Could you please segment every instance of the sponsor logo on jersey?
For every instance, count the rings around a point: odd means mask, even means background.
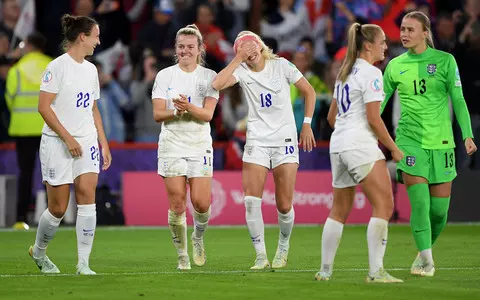
[[[402,70],[404,71],[400,71],[400,75],[401,75],[407,72],[409,70]]]
[[[428,74],[433,75],[436,73],[437,68],[436,64],[428,64],[427,66],[427,70]]]
[[[371,85],[372,90],[375,92],[380,92],[382,89],[382,84],[380,80],[381,79],[376,78],[375,80],[372,80]]]
[[[43,83],[48,83],[52,80],[53,76],[50,70],[46,70],[43,75],[42,78]]]
[[[411,167],[415,165],[416,161],[416,160],[415,156],[406,156],[406,162],[407,166],[411,166]]]

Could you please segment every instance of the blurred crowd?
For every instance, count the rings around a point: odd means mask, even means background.
[[[480,105],[475,96],[480,94],[480,77],[477,72],[480,68],[480,0],[280,0],[276,1],[248,0],[36,0],[1,0],[0,15],[0,142],[12,141],[15,137],[8,131],[11,111],[5,97],[8,70],[27,52],[24,40],[15,34],[15,28],[22,12],[29,1],[35,1],[35,31],[45,37],[45,43],[34,51],[41,51],[53,58],[62,53],[60,18],[65,13],[90,16],[99,21],[101,32],[101,44],[91,59],[98,69],[101,88],[100,108],[107,137],[112,142],[157,142],[160,126],[153,120],[151,97],[153,82],[158,71],[174,63],[174,42],[176,31],[185,25],[195,23],[203,34],[207,50],[206,63],[208,67],[218,72],[235,56],[232,46],[236,36],[241,30],[251,30],[259,34],[276,53],[292,61],[312,85],[318,95],[312,125],[317,140],[328,140],[331,133],[326,118],[336,76],[346,51],[346,31],[352,22],[379,24],[384,30],[388,39],[388,58],[377,67],[383,69],[390,59],[404,52],[399,40],[399,28],[403,15],[412,10],[419,10],[430,16],[436,48],[452,53],[457,60],[463,84],[465,98],[471,115],[475,137],[480,138]],[[224,141],[234,153],[237,144],[241,145],[245,133],[247,104],[237,85],[222,93],[211,125],[214,141]],[[303,121],[304,103],[302,95],[292,85],[291,100],[299,131]],[[393,135],[399,115],[398,99],[392,100],[383,116]],[[460,166],[480,168],[480,160],[474,161],[459,153],[458,161]]]

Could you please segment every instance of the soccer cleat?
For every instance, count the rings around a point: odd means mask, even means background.
[[[29,250],[29,254],[34,261],[38,268],[40,269],[41,273],[48,274],[56,274],[60,273],[60,271],[56,265],[45,255],[44,257],[38,258],[34,257],[33,254],[33,246],[30,246]]]
[[[277,248],[277,250],[274,258],[272,262],[272,268],[282,268],[286,266],[287,265],[288,255],[288,249],[283,249]]]
[[[270,264],[268,260],[267,256],[265,253],[261,253],[256,256],[256,258],[254,266],[249,269],[254,270],[261,270],[270,268]]]
[[[423,270],[424,265],[424,261],[422,257],[420,255],[420,253],[419,253],[413,263],[411,267],[410,273],[414,275],[421,275],[421,273]]]
[[[433,277],[435,273],[435,268],[433,264],[428,264],[424,266],[423,267],[421,273],[419,275],[423,277]]]
[[[191,268],[189,257],[188,255],[182,255],[178,256],[178,263],[177,270],[190,270]]]
[[[196,266],[202,266],[205,264],[206,260],[205,248],[204,247],[203,238],[198,239],[192,238],[193,256],[193,260]]]
[[[320,271],[316,273],[315,278],[316,281],[326,281],[330,280],[331,274],[332,273],[322,272],[324,271]]]
[[[88,264],[82,263],[81,263],[77,265],[77,269],[76,274],[79,275],[96,275],[96,272],[95,272],[89,268]]]
[[[403,283],[403,280],[393,277],[382,268],[376,272],[372,275],[368,275],[365,281],[368,283]]]

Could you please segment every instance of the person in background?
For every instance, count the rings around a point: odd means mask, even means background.
[[[22,50],[23,56],[17,63],[12,66],[7,75],[5,97],[11,116],[8,132],[11,137],[14,138],[16,144],[17,162],[20,171],[18,183],[17,215],[14,229],[28,229],[27,221],[28,208],[32,202],[32,198],[33,175],[44,121],[38,111],[37,107],[42,74],[46,67],[53,59],[43,53],[46,44],[46,40],[40,33],[33,33],[27,37]]]

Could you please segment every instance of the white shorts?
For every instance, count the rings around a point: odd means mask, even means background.
[[[88,136],[75,138],[82,148],[82,157],[73,158],[64,142],[57,136],[42,135],[39,154],[40,158],[42,174],[42,181],[54,186],[73,183],[75,178],[86,173],[99,173],[100,169],[100,156],[97,135],[95,134]]]
[[[385,157],[380,149],[378,147],[374,148],[350,150],[338,153],[330,153],[332,176],[332,186],[336,188],[343,188],[355,186],[361,182],[369,173],[373,168],[376,161],[385,159]]]
[[[213,156],[201,156],[197,157],[187,157],[183,158],[165,157],[158,157],[158,174],[163,177],[171,177],[186,176],[187,178],[206,177],[212,177],[213,173]]]
[[[299,160],[298,147],[297,145],[274,147],[250,146],[246,145],[244,150],[243,157],[243,162],[255,164],[263,166],[269,169],[273,169],[280,165],[288,163],[294,163],[299,164]]]

